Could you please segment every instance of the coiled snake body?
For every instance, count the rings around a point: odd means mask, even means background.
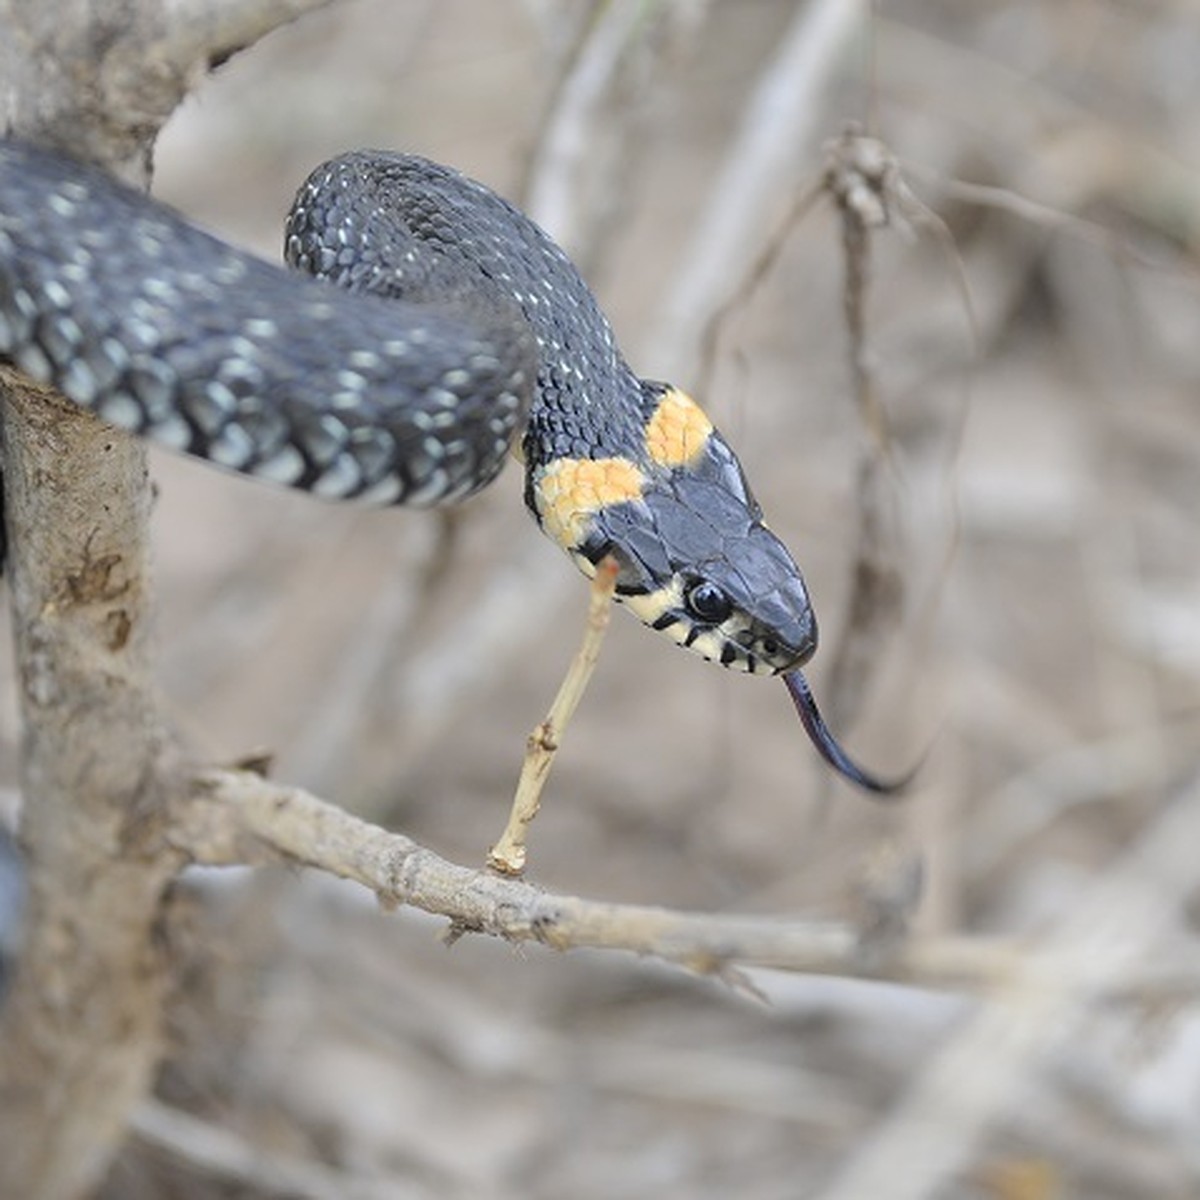
[[[15,140],[0,138],[0,356],[116,425],[232,469],[332,498],[427,506],[460,498],[489,483],[521,429],[528,506],[538,525],[590,575],[607,555],[618,563],[617,596],[645,622],[707,658],[747,672],[783,675],[806,727],[821,753],[848,778],[873,791],[893,790],[849,761],[820,718],[799,668],[816,650],[816,623],[800,571],[784,545],[766,527],[735,454],[694,401],[670,385],[640,379],[625,363],[606,319],[570,260],[530,219],[485,187],[422,157],[384,152],[352,152],[317,168],[300,189],[286,224],[285,258],[297,271],[284,271],[230,247],[100,170]]]

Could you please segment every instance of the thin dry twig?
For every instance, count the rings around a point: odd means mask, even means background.
[[[1178,257],[1167,259],[1152,254],[1139,247],[1127,233],[1034,199],[1009,188],[947,177],[926,168],[910,167],[914,174],[919,174],[950,199],[1011,214],[1028,223],[1055,232],[1063,232],[1103,251],[1115,260],[1131,263],[1145,270],[1157,272],[1196,282],[1196,272],[1192,266],[1181,266]]]
[[[700,393],[708,392],[715,373],[717,356],[725,326],[736,312],[745,306],[771,272],[791,234],[825,192],[824,179],[819,179],[801,189],[776,229],[765,241],[737,281],[735,288],[723,302],[715,308],[704,324],[700,339],[696,389]]]
[[[629,42],[646,16],[644,0],[616,0],[605,5],[583,33],[546,111],[546,124],[539,138],[531,168],[530,184],[524,206],[568,252],[577,256],[590,239],[584,228],[579,173],[596,146],[597,122]]]
[[[857,534],[845,622],[832,653],[828,690],[832,719],[840,726],[846,725],[860,705],[862,695],[885,640],[898,621],[904,598],[899,541],[888,471],[890,448],[886,420],[868,350],[866,313],[872,232],[904,220],[900,197],[904,188],[897,161],[883,142],[852,127],[828,146],[824,183],[841,216],[844,273],[843,300],[853,398],[866,438],[858,466]]]
[[[862,25],[866,15],[863,0],[819,0],[799,10],[770,66],[764,71],[742,117],[740,129],[689,244],[648,346],[658,375],[684,381],[696,376],[700,348],[712,313],[736,289],[741,276],[740,265],[754,260],[764,229],[771,229],[770,213],[778,197],[791,194],[797,166],[816,145],[816,131],[825,108],[820,101],[842,68],[841,50]]]
[[[273,1154],[229,1130],[159,1102],[147,1100],[131,1115],[131,1130],[137,1140],[158,1153],[167,1156],[209,1178],[238,1185],[265,1195],[285,1194],[298,1200],[393,1200],[398,1194],[412,1195],[410,1182],[361,1179],[318,1162]]]
[[[540,807],[541,795],[568,725],[594,671],[609,623],[618,570],[616,561],[607,557],[598,566],[592,584],[584,636],[545,718],[531,732],[527,740],[526,752],[509,817],[501,836],[487,854],[487,865],[505,875],[515,877],[523,874],[527,859],[526,834]]]
[[[871,237],[874,230],[892,226],[901,214],[897,197],[902,184],[898,163],[885,144],[852,126],[827,146],[824,185],[841,215],[844,271],[843,308],[849,340],[849,358],[855,403],[876,454],[883,458],[889,450],[884,414],[878,398],[875,376],[869,361],[866,328],[866,303],[870,266]]]

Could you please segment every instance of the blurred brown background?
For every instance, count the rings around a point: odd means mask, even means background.
[[[825,639],[810,675],[856,757],[886,773],[932,749],[907,804],[881,808],[829,780],[778,686],[704,665],[619,614],[531,836],[532,876],[547,887],[612,900],[857,921],[879,862],[925,863],[921,934],[1036,934],[1055,927],[1200,771],[1200,276],[1200,13],[1182,0],[882,1],[869,21],[857,5],[766,0],[591,5],[540,0],[362,0],[307,19],[228,63],[203,85],[160,142],[155,191],[225,237],[277,259],[282,215],[307,170],[338,150],[369,145],[412,149],[457,166],[531,206],[583,263],[636,369],[692,387],[736,445],[771,522],[804,564]],[[379,1195],[457,1197],[818,1197],[874,1135],[969,1006],[947,993],[752,973],[769,1004],[719,984],[616,956],[518,951],[472,938],[444,950],[437,923],[407,912],[383,918],[358,893],[312,877],[199,878],[208,908],[160,1094],[263,1150],[387,1181]],[[502,824],[527,732],[548,704],[580,632],[587,588],[523,514],[518,469],[452,515],[330,507],[156,452],[162,690],[200,752],[219,762],[269,747],[277,774],[390,824],[457,861],[478,862]],[[1195,992],[1133,990],[1134,1001],[1095,1009],[1085,1027],[1028,1070],[980,1144],[932,1195],[1026,1200],[1200,1195],[1200,1017]],[[854,403],[847,348],[840,219],[827,199],[789,229],[763,282],[722,326],[713,373],[670,352],[670,308],[751,106],[766,81],[814,86],[800,122],[763,108],[757,127],[786,165],[740,217],[750,260],[823,167],[822,146],[852,120],[868,122],[895,154],[914,196],[874,238],[866,303],[869,361],[891,437],[871,495],[860,484],[871,441]],[[903,607],[865,646],[866,671],[851,690],[834,687],[832,661],[856,647],[847,608],[864,507],[882,521],[882,551],[901,568]],[[320,1195],[220,1177],[135,1140],[105,1194],[115,1198]],[[811,81],[771,75],[807,9],[834,15]],[[1195,910],[1185,905],[1147,948],[1147,961],[1195,962]],[[564,173],[552,139],[573,119],[582,162]],[[17,735],[8,686],[0,729],[7,784]],[[972,299],[973,332],[953,255],[919,204],[946,222]]]

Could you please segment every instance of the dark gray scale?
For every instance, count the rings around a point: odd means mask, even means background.
[[[799,570],[784,545],[767,530],[735,455],[714,431],[697,463],[670,469],[650,462],[643,435],[665,386],[639,380],[624,362],[605,318],[573,265],[532,221],[483,186],[424,158],[384,152],[354,152],[317,169],[301,189],[288,220],[285,257],[315,279],[272,267],[201,232],[173,212],[97,169],[0,137],[0,355],[111,422],[223,466],[332,497],[415,504],[449,501],[481,488],[497,473],[528,408],[526,501],[532,512],[541,468],[559,458],[626,458],[643,470],[642,496],[593,513],[585,545],[569,549],[596,562],[611,551],[622,564],[617,591],[650,625],[728,667],[783,673],[802,720],[822,755],[847,778],[874,791],[891,792],[903,783],[879,781],[856,767],[828,732],[798,668],[816,649],[816,624]]]
[[[115,424],[231,468],[326,495],[403,503],[434,503],[469,494],[494,477],[521,422],[532,390],[535,346],[518,311],[450,283],[443,300],[400,301],[330,289],[224,245],[167,209],[97,170],[18,142],[0,139],[0,354]],[[362,219],[351,204],[339,212],[351,242]],[[353,278],[338,281],[364,292]]]
[[[595,561],[614,551],[621,566],[617,584],[618,593],[630,597],[656,589],[664,580],[679,576],[685,590],[702,582],[718,589],[732,607],[748,616],[745,643],[767,637],[772,658],[789,665],[810,656],[816,648],[816,623],[802,575],[788,548],[761,521],[761,510],[749,492],[736,457],[718,433],[714,432],[699,463],[666,472],[640,501],[613,505],[596,516],[589,556]],[[687,646],[707,627],[720,624],[723,617],[708,623],[696,615],[676,610],[662,615],[654,624],[660,629],[685,618],[693,625]],[[733,649],[721,658],[725,666],[733,662]]]
[[[383,151],[350,152],[317,169],[302,188],[288,223],[285,255],[290,262],[311,272],[384,295],[419,296],[427,289],[444,295],[447,274],[472,279],[472,287],[518,305],[538,344],[537,386],[524,439],[526,465],[531,477],[538,467],[558,458],[645,457],[641,383],[621,357],[609,324],[570,259],[534,222],[498,195],[453,170],[419,157]],[[424,277],[415,276],[410,256],[415,243],[429,250]]]

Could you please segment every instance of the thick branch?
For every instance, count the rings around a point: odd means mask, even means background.
[[[189,90],[201,80],[205,72],[275,28],[332,0],[172,0],[126,0],[122,3],[97,3],[93,0],[0,0],[0,114],[4,127],[102,163],[130,179],[143,181],[153,138]]]
[[[200,63],[212,66],[256,42],[268,33],[308,13],[330,5],[335,0],[174,0],[162,22],[152,48],[163,60],[184,68]]]
[[[180,861],[158,839],[166,735],[158,719],[147,659],[150,612],[145,548],[149,505],[144,448],[40,390],[19,384],[6,368],[2,376],[8,561],[24,723],[22,781],[25,802],[20,836],[30,855],[29,929],[0,1032],[0,1088],[5,1099],[0,1127],[0,1195],[50,1197],[75,1195],[82,1175],[94,1172],[98,1148],[118,1138],[127,1107],[143,1093],[158,1057],[160,1012],[166,972],[152,937],[158,898]]]
[[[131,1108],[146,1092],[161,1053],[161,1015],[168,970],[156,933],[161,895],[184,859],[162,836],[165,798],[174,784],[172,737],[162,720],[152,680],[150,646],[149,521],[151,498],[144,447],[3,367],[0,371],[7,561],[23,721],[21,841],[28,857],[30,894],[26,937],[0,1031],[0,1196],[69,1200],[90,1190],[105,1171]],[[0,120],[11,133],[73,150],[136,182],[144,182],[152,138],[191,84],[211,62],[311,4],[260,0],[191,3],[0,0]]]

